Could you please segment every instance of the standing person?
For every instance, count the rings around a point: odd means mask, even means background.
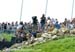
[[[0,34],[2,31],[2,24],[0,22]]]
[[[32,25],[33,23],[33,31],[37,31],[38,29],[38,25],[37,27],[38,21],[37,16],[33,16],[32,19],[33,21]]]
[[[10,23],[8,23],[7,26],[7,33],[11,33],[12,28]]]
[[[18,23],[18,21],[16,21],[14,27],[15,25],[15,29],[17,29]]]
[[[66,27],[67,29],[68,27],[69,22],[67,18],[65,18],[64,24]]]
[[[50,17],[48,17],[47,22],[47,30],[50,29],[50,25],[51,21]]]
[[[28,28],[27,27],[28,32],[31,32],[32,30],[32,25],[30,21],[27,26]],[[34,28],[34,27],[33,26],[33,28]]]
[[[32,35],[36,38],[38,27],[38,21],[37,16],[33,16],[32,19],[33,21],[32,26],[31,35]]]
[[[56,22],[56,21],[53,17],[51,20],[52,24],[55,24]]]
[[[40,21],[42,30],[43,32],[45,28],[46,18],[44,14],[43,14],[41,18],[41,23]]]
[[[40,32],[42,32],[41,25],[42,24],[38,23],[38,32],[42,33]]]
[[[12,31],[11,29],[12,33],[15,33],[16,32],[15,27],[15,26],[14,22],[11,23]]]
[[[73,18],[72,21],[72,23],[75,29],[75,18]]]
[[[4,32],[8,31],[7,30],[7,23],[4,23]]]
[[[17,31],[20,33],[22,33],[24,29],[24,27],[23,22],[19,22],[21,23],[17,26]]]
[[[4,23],[5,25],[4,21],[1,25],[2,27],[2,33],[4,33]]]
[[[17,43],[23,42],[21,41],[27,40],[25,31],[24,30],[24,26],[23,22],[19,22],[21,23],[17,26],[16,34],[17,40],[16,39]]]

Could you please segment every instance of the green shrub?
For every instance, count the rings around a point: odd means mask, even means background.
[[[0,40],[5,39],[7,41],[11,41],[11,39],[13,36],[13,34],[2,33],[0,36]]]

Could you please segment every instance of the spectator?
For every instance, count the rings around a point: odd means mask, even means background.
[[[73,25],[71,21],[68,26],[68,29],[71,30],[75,27]]]
[[[33,23],[33,31],[37,31],[38,29],[38,24],[37,26],[38,22],[37,16],[33,16],[32,18],[33,22],[32,25]]]
[[[49,28],[50,30],[51,20],[49,16],[47,20],[47,26],[46,24],[47,28],[47,32]]]
[[[60,29],[60,24],[58,24],[58,20],[55,24],[55,28]]]
[[[68,24],[69,22],[67,18],[65,18],[64,24],[66,27],[67,28],[68,28]]]
[[[7,26],[7,33],[11,33],[12,27],[10,23],[8,23]]]
[[[4,32],[8,31],[7,30],[7,23],[4,23]]]
[[[73,18],[72,23],[75,29],[75,18]]]
[[[46,19],[45,15],[43,14],[41,18],[41,22],[39,23],[41,23],[41,27],[44,32],[45,27]]]
[[[51,19],[52,24],[55,24],[56,22],[54,18]]]
[[[17,20],[15,24],[15,29],[17,29],[18,24]]]
[[[14,22],[12,22],[11,25],[11,32],[14,33],[16,32],[14,31],[16,31]]]
[[[50,26],[51,19],[49,18],[51,17],[48,17],[47,22],[47,26]]]

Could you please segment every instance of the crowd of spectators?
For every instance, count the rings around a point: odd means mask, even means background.
[[[63,26],[62,25],[69,29],[70,30],[74,28],[75,28],[75,18],[74,18],[70,20],[69,21],[66,17],[64,21],[65,22],[60,23],[58,20],[58,19],[51,18],[49,17],[45,17],[44,13],[41,18],[40,22],[38,22],[37,16],[33,16],[32,19],[33,22],[31,23],[32,22],[27,23],[25,22],[21,22],[23,26],[23,28],[26,32],[30,32],[29,33],[33,31],[40,32],[49,31],[47,30],[53,27],[57,29],[59,29]],[[7,23],[4,22],[2,23],[0,23],[0,33],[4,32],[11,33],[15,33],[17,28],[19,28],[21,25],[17,22],[13,23],[15,22],[9,23],[5,22]]]
[[[33,22],[31,23],[32,22],[26,23],[28,22],[22,22],[22,20],[19,24],[18,22],[13,23],[15,22],[10,23],[6,23],[8,22],[4,23],[6,22],[0,23],[0,33],[14,33],[16,37],[13,37],[11,41],[11,43],[14,44],[16,40],[16,43],[18,43],[29,39],[32,40],[32,35],[35,39],[37,37],[37,33],[46,33],[44,32],[49,33],[51,32],[52,34],[52,32],[55,33],[53,30],[57,29],[60,33],[64,32],[67,30],[65,29],[70,30],[71,30],[75,29],[75,18],[74,18],[70,20],[69,21],[66,17],[64,20],[65,21],[61,23],[57,20],[59,19],[55,19],[50,17],[45,17],[44,13],[40,19],[40,22],[38,22],[37,16],[33,16],[32,19]],[[1,41],[2,45],[4,42],[3,43]],[[4,39],[2,40],[4,41]],[[64,28],[64,31],[63,30]],[[72,32],[73,32],[73,31],[72,30]],[[74,32],[75,34],[75,31]],[[14,43],[12,43],[12,42],[13,42]],[[6,43],[5,42],[5,44],[6,44]],[[9,44],[10,44],[10,43],[9,42]]]

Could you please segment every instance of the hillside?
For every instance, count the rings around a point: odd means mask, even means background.
[[[48,41],[44,43],[40,44],[30,47],[26,48],[24,46],[20,49],[10,51],[13,52],[75,52],[75,37],[65,37],[65,38],[57,40],[54,40]]]

